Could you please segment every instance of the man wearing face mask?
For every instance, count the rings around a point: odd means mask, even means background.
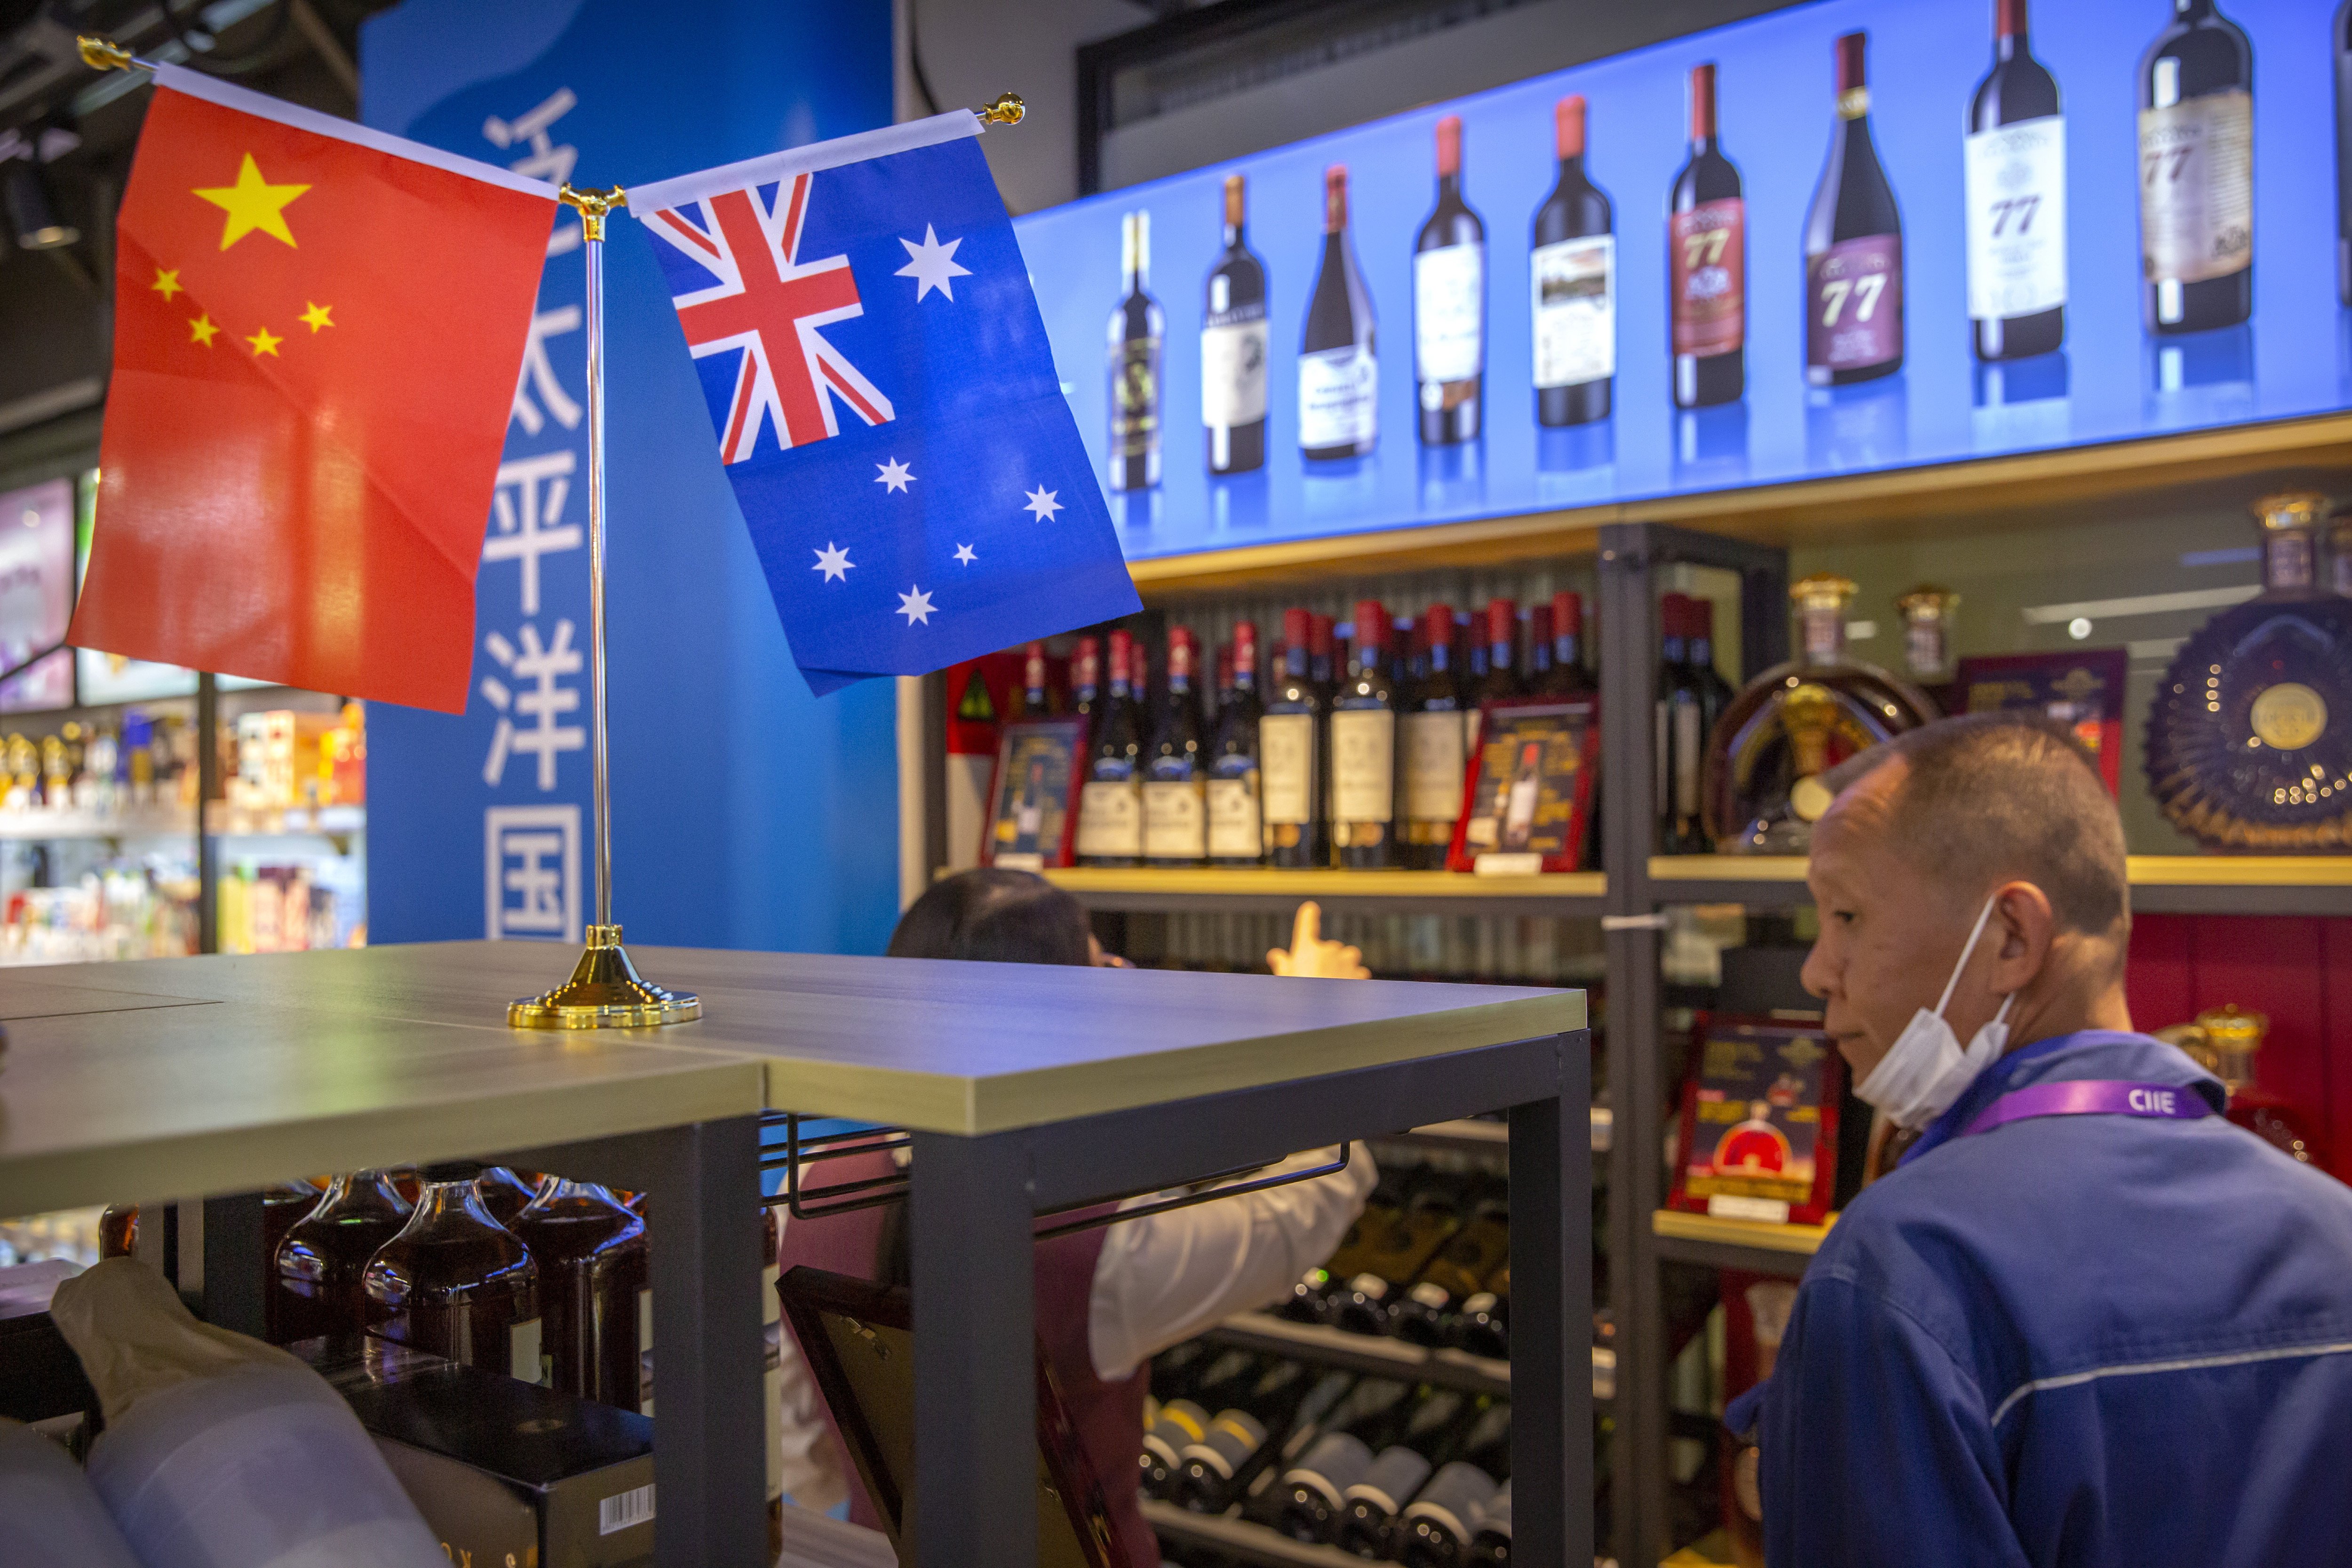
[[[2123,987],[2129,923],[2122,826],[2095,771],[2062,729],[2011,713],[1953,719],[1907,734],[1860,766],[1815,829],[1809,874],[1822,930],[1802,973],[1864,1100],[1918,1137],[1896,1167],[1853,1201],[1807,1269],[1770,1382],[1732,1404],[1726,1425],[1756,1435],[1767,1561],[1775,1568],[1874,1564],[2213,1565],[2352,1562],[2352,1191],[2221,1119],[2222,1086],[2173,1047],[2134,1031]]]

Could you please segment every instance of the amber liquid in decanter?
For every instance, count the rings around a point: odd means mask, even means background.
[[[274,1300],[267,1315],[268,1331],[276,1342],[284,1343],[321,1335],[359,1332],[376,1317],[362,1285],[362,1274],[376,1250],[402,1231],[412,1213],[383,1170],[366,1170],[335,1176],[323,1195],[289,1228],[274,1255]]]
[[[494,1220],[475,1189],[478,1166],[426,1166],[419,1202],[406,1226],[379,1249],[363,1272],[364,1289],[380,1321],[373,1331],[418,1350],[533,1383],[547,1376],[541,1343],[538,1272],[523,1243]]]
[[[638,1294],[647,1284],[646,1224],[601,1186],[551,1177],[537,1197],[508,1226],[526,1246],[538,1269],[542,1344],[555,1389],[633,1412],[639,1407]]]

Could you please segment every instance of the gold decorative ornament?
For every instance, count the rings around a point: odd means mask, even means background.
[[[972,111],[984,122],[1011,126],[1020,124],[1025,117],[1025,105],[1019,95],[1009,91],[1001,94],[989,104]]]
[[[670,991],[641,979],[621,943],[622,927],[616,925],[592,925],[586,929],[586,945],[568,982],[545,994],[509,1004],[507,1019],[510,1027],[549,1030],[656,1026],[698,1019],[701,1012],[698,996]]]
[[[100,70],[128,68],[140,62],[127,50],[107,39],[93,36],[78,36],[76,42],[80,59],[91,68]]]
[[[626,205],[625,191],[618,185],[603,190],[576,187],[567,182],[558,191],[558,202],[578,211],[582,217],[583,238],[600,243],[605,237],[605,221],[611,211]]]

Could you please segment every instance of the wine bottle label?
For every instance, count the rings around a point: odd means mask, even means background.
[[[543,1352],[541,1320],[534,1317],[509,1324],[509,1376],[551,1387],[552,1384],[551,1356]]]
[[[1254,771],[1239,778],[1211,778],[1206,790],[1208,855],[1219,858],[1256,858],[1266,849],[1258,794],[1260,775]]]
[[[1900,235],[1882,235],[1838,242],[1809,259],[1808,365],[1834,371],[1867,367],[1898,358],[1903,354],[1902,264]]]
[[[1703,743],[1701,709],[1696,701],[1687,700],[1674,704],[1673,763],[1675,809],[1678,818],[1696,820],[1700,811],[1701,753]]]
[[[1266,416],[1267,326],[1263,317],[1263,306],[1256,306],[1257,319],[1206,327],[1202,333],[1202,392],[1203,426],[1223,428],[1256,423]]]
[[[1352,345],[1302,354],[1299,363],[1300,445],[1308,449],[1372,443],[1377,432],[1377,364],[1370,348]]]
[[[1534,337],[1534,383],[1539,388],[1568,386],[1612,377],[1614,372],[1615,322],[1613,278],[1614,236],[1601,235],[1565,240],[1536,247],[1531,256]]]
[[[1199,781],[1153,781],[1142,785],[1143,853],[1146,858],[1198,860],[1206,853],[1206,820],[1202,786]]]
[[[1135,858],[1142,853],[1143,816],[1139,787],[1132,781],[1089,781],[1082,787],[1076,849],[1080,856],[1107,858]]]
[[[1396,714],[1386,709],[1339,710],[1330,714],[1335,822],[1386,823],[1393,819]]]
[[[1141,457],[1156,448],[1159,439],[1160,371],[1161,338],[1152,336],[1115,342],[1110,348],[1111,414],[1111,453],[1114,458]]]
[[[1267,714],[1261,719],[1260,743],[1265,816],[1269,825],[1307,826],[1317,820],[1313,793],[1316,716],[1309,714]]]
[[[2138,121],[2141,226],[2146,276],[2152,280],[2199,281],[2234,274],[2252,263],[2252,98],[2244,89],[2232,89],[2139,111]]]
[[[2051,114],[1969,133],[1963,141],[1968,278],[1970,316],[1982,321],[2025,316],[2063,306],[2067,297],[2065,144],[2063,116]]]
[[[1745,299],[1744,200],[1736,197],[1704,203],[1670,217],[1669,258],[1673,352],[1680,356],[1712,356],[1739,350],[1744,344]]]
[[[1417,252],[1414,260],[1414,311],[1416,376],[1422,383],[1473,380],[1482,372],[1483,356],[1484,245],[1466,243]]]
[[[1430,822],[1442,821],[1450,826],[1461,811],[1465,768],[1464,731],[1459,712],[1444,711],[1409,714],[1402,719],[1405,811],[1408,817]]]

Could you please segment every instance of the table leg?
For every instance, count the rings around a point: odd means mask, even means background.
[[[667,1568],[736,1568],[767,1562],[760,1247],[756,1206],[759,1152],[757,1118],[742,1117],[698,1124],[647,1136],[651,1285],[656,1331],[656,1560]]]
[[[1591,1330],[1591,1317],[1589,1062],[1579,1055],[1586,1036],[1563,1036],[1559,1096],[1513,1106],[1509,1110],[1511,1224],[1514,1557],[1528,1563],[1566,1564],[1591,1560],[1594,1535]]]
[[[971,1137],[916,1133],[911,1218],[918,1484],[915,1489],[912,1568],[1034,1568],[1037,1561],[1034,1263],[1027,1148],[1018,1136]]]

